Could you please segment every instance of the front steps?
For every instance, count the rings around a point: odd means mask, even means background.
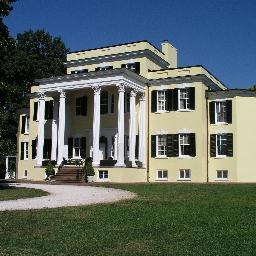
[[[63,166],[57,173],[54,177],[53,180],[54,180],[59,183],[82,183],[83,181],[83,172],[82,167],[72,166]]]

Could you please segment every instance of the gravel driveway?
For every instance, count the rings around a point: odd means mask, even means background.
[[[89,205],[94,204],[115,202],[120,200],[129,199],[136,197],[135,193],[130,192],[118,189],[107,188],[86,186],[64,185],[56,185],[34,184],[11,184],[11,186],[23,187],[30,188],[40,189],[46,191],[50,193],[50,195],[46,196],[31,198],[3,201],[0,202],[0,211],[11,210],[25,210],[32,209],[53,208],[69,206]]]

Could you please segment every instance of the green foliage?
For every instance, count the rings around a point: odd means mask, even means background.
[[[254,85],[252,85],[249,89],[249,90],[254,91],[256,91],[256,84]]]
[[[92,176],[96,175],[95,174],[94,168],[93,168],[92,164],[92,160],[91,158],[87,158],[86,160],[83,168],[84,170],[85,177]]]
[[[154,255],[197,256],[214,256],[219,255],[228,256],[255,255],[256,245],[256,220],[255,216],[256,206],[256,186],[252,184],[179,184],[137,184],[103,185],[111,187],[128,190],[137,193],[138,197],[133,200],[118,202],[110,204],[75,207],[67,207],[52,209],[6,212],[0,212],[0,218],[2,222],[0,226],[0,233],[1,239],[0,250],[3,255],[90,255],[96,256],[103,255],[111,256],[116,255],[127,256],[131,255],[148,256]]]
[[[45,168],[45,173],[47,177],[46,176],[47,181],[50,177],[50,176],[54,176],[55,175],[55,171],[53,165],[51,161],[49,161],[46,170]]]
[[[32,31],[31,30],[18,34],[16,39],[9,36],[8,28],[3,24],[3,17],[7,16],[12,9],[12,5],[15,1],[13,0],[0,1],[0,121],[0,156],[11,155],[16,154],[16,137],[18,125],[18,110],[28,106],[29,99],[27,96],[30,91],[31,86],[35,84],[35,79],[39,79],[45,77],[56,76],[65,74],[65,68],[63,63],[66,59],[66,55],[68,51],[64,44],[59,37],[53,37],[48,33],[43,30]]]

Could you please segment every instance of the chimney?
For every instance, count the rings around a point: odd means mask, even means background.
[[[162,44],[162,52],[163,52],[165,56],[164,55],[165,62],[166,60],[169,64],[168,68],[177,68],[177,49],[170,44],[168,40],[164,40]]]

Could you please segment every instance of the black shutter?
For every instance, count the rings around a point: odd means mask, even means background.
[[[136,135],[135,151],[135,158],[138,159],[138,154],[139,156],[138,152],[139,154],[139,135]]]
[[[37,150],[37,140],[32,140],[32,159],[35,159],[36,158]]]
[[[191,110],[195,110],[195,89],[196,88],[192,87],[190,88],[189,89],[189,94],[190,100],[189,98],[190,102],[190,108]]]
[[[173,107],[172,108],[173,100],[173,91],[172,89],[168,89],[167,91],[166,89],[166,110],[168,111],[172,111]]]
[[[190,156],[191,156],[195,157],[196,155],[196,140],[195,133],[191,133],[189,136],[190,144]]]
[[[215,124],[215,101],[214,103],[213,101],[209,103],[209,112],[210,120],[210,124]]]
[[[48,120],[49,112],[49,101],[45,101],[45,120]]]
[[[134,63],[135,65],[135,73],[140,74],[140,62],[136,62]]]
[[[172,96],[172,103],[173,101],[172,105],[172,109],[173,111],[177,111],[178,109],[178,90],[176,87],[173,91]]]
[[[151,135],[151,157],[156,157],[156,135]]]
[[[153,90],[151,93],[151,112],[157,112],[157,90]]]
[[[216,157],[216,134],[211,134],[210,137],[210,156],[212,157]]]
[[[126,68],[126,64],[121,64],[121,68]]]
[[[73,138],[69,137],[71,138],[68,138],[68,157],[69,159],[73,157]]]
[[[227,123],[231,124],[232,122],[232,100],[227,100],[226,103],[227,119]]]
[[[33,121],[36,121],[37,119],[38,106],[38,102],[34,102],[34,110],[33,117]]]
[[[233,135],[232,133],[228,133],[227,135],[226,133],[227,139],[227,149],[226,153],[227,151],[227,156],[229,157],[233,157]]]
[[[179,135],[177,134],[168,134],[167,137],[167,157],[175,157],[179,156]]]
[[[26,118],[26,116],[22,116],[22,122],[21,129],[21,133],[24,134],[25,132]]]
[[[24,160],[24,142],[21,142],[20,155],[20,160]]]
[[[87,114],[87,96],[83,96],[81,100],[81,114],[82,116],[86,116]]]
[[[81,158],[85,159],[86,157],[86,137],[82,137],[81,140]]]

